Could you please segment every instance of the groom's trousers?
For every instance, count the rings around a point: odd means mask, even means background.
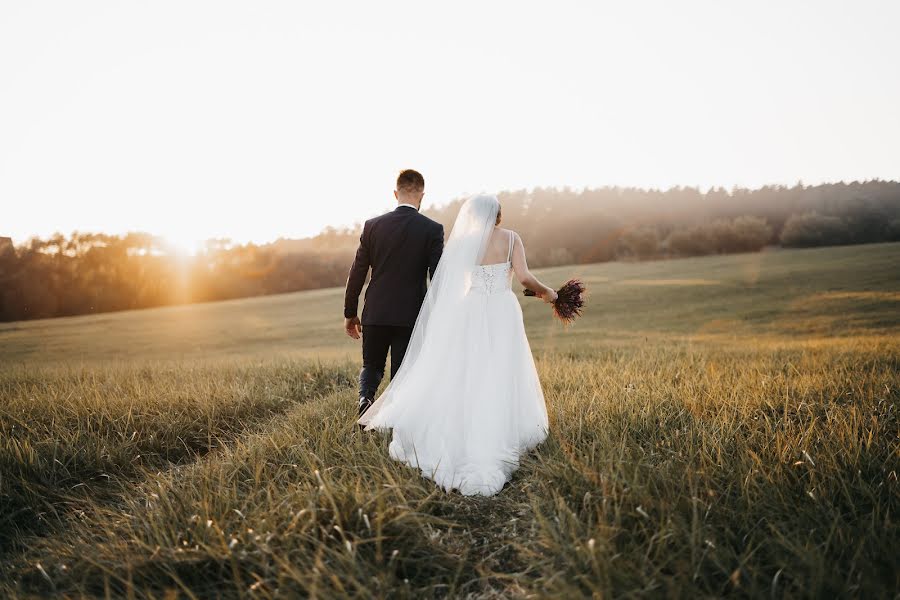
[[[377,390],[383,378],[389,349],[391,354],[391,379],[395,375],[403,359],[413,331],[413,327],[377,325],[362,325],[362,343],[363,365],[359,378],[359,394],[360,398],[374,399]]]

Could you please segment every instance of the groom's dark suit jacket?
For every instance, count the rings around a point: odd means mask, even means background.
[[[345,294],[344,315],[348,319],[357,316],[359,298],[369,267],[373,270],[365,296],[365,303],[361,321],[363,325],[383,325],[413,327],[426,293],[426,276],[433,276],[443,249],[444,235],[442,225],[421,214],[412,207],[400,206],[393,211],[366,221],[360,239],[360,244],[349,273]]]

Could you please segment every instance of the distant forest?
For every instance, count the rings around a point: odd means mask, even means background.
[[[700,255],[758,251],[767,246],[806,247],[900,241],[900,182],[874,180],[813,186],[769,186],[754,190],[713,188],[705,192],[686,186],[663,191],[614,187],[580,190],[544,188],[499,193],[504,225],[522,234],[531,267],[624,260],[647,260]],[[90,233],[58,234],[48,239],[33,239],[18,248],[0,237],[0,321],[53,317],[271,294],[343,285],[361,232],[358,228],[328,229],[313,238],[294,240],[282,239],[268,245],[232,245],[226,240],[211,240],[197,256],[179,256],[169,250],[162,239],[142,232],[119,236]],[[437,208],[427,208],[424,212],[443,224],[448,235],[462,199]]]

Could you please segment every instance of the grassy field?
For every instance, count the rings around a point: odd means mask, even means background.
[[[436,491],[428,481],[387,458],[387,436],[354,431],[359,346],[341,333],[341,290],[327,290],[228,302],[0,325],[0,596],[184,598],[221,597],[686,597],[897,597],[900,586],[900,243],[642,263],[621,263],[550,269],[540,275],[552,285],[579,275],[592,293],[584,318],[565,331],[538,300],[521,299],[547,400],[552,430],[549,440],[527,457],[509,486],[494,498],[468,498]]]

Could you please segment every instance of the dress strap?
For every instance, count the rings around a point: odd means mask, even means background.
[[[510,230],[509,240],[509,244],[507,262],[511,262],[511,253],[513,248],[514,236],[513,232],[511,231]]]

